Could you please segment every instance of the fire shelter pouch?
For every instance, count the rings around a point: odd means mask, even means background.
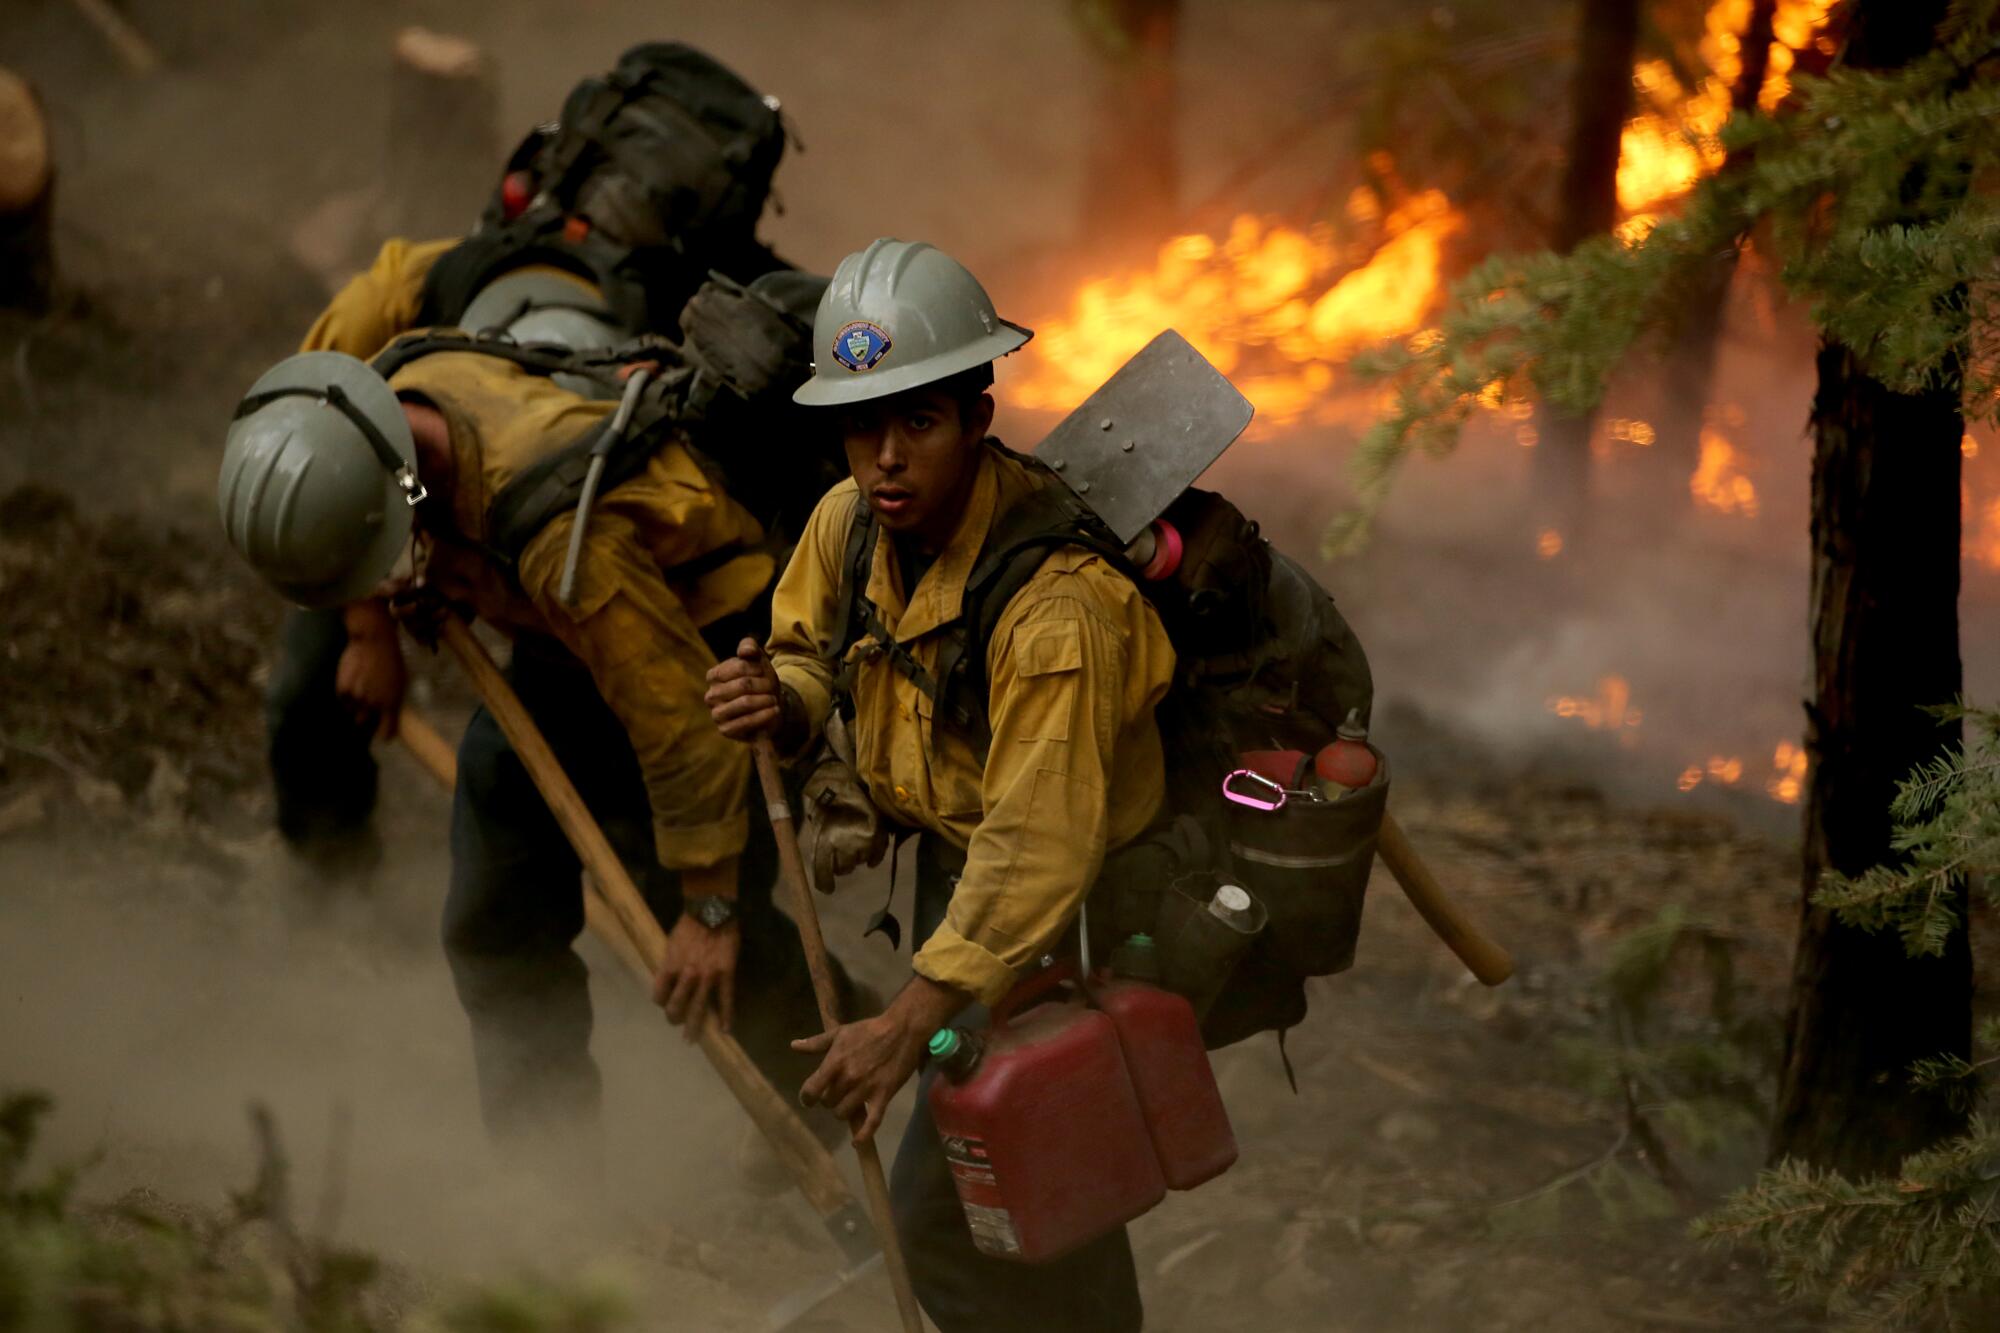
[[[1260,796],[1260,803],[1230,799],[1225,816],[1230,858],[1237,874],[1266,909],[1269,919],[1259,946],[1278,964],[1302,977],[1341,972],[1353,965],[1365,894],[1388,795],[1388,765],[1377,750],[1377,770],[1369,784],[1329,801],[1291,792],[1265,801],[1253,788],[1244,794]]]

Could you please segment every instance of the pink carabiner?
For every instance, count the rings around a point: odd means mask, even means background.
[[[1222,792],[1227,800],[1246,807],[1266,812],[1275,812],[1285,807],[1289,794],[1281,784],[1258,772],[1248,769],[1238,769],[1229,773],[1222,782]],[[1248,792],[1236,789],[1246,785],[1252,789]]]

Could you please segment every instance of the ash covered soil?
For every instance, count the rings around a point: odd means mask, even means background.
[[[591,943],[606,1107],[606,1175],[596,1183],[533,1181],[490,1159],[478,1130],[468,1039],[434,935],[446,875],[446,799],[402,754],[383,752],[382,868],[334,896],[301,879],[270,832],[259,707],[279,609],[222,550],[208,501],[222,428],[237,393],[296,339],[324,298],[328,264],[366,256],[380,107],[351,89],[378,89],[388,35],[411,15],[381,0],[293,24],[246,0],[207,6],[127,5],[170,61],[151,90],[121,78],[66,6],[39,0],[0,13],[0,36],[50,89],[64,154],[63,303],[47,317],[0,316],[0,1086],[42,1086],[59,1100],[42,1160],[97,1156],[85,1188],[98,1201],[140,1190],[187,1208],[217,1208],[256,1168],[244,1107],[269,1104],[290,1148],[304,1217],[393,1264],[401,1294],[531,1267],[558,1275],[607,1268],[633,1290],[643,1327],[751,1329],[780,1295],[833,1275],[836,1257],[803,1204],[742,1193],[729,1162],[740,1123],[710,1075]],[[1298,1091],[1268,1036],[1214,1057],[1243,1155],[1222,1179],[1167,1202],[1132,1228],[1153,1329],[1316,1330],[1782,1329],[1810,1323],[1779,1308],[1750,1267],[1686,1239],[1686,1221],[1755,1169],[1797,907],[1797,858],[1778,833],[1752,837],[1727,813],[1609,799],[1587,753],[1501,754],[1457,727],[1444,688],[1488,669],[1503,645],[1541,632],[1507,554],[1462,540],[1450,560],[1405,539],[1370,566],[1327,574],[1377,655],[1388,707],[1377,733],[1398,766],[1397,812],[1442,878],[1520,960],[1517,979],[1490,992],[1470,980],[1378,871],[1354,971],[1313,985],[1312,1016],[1285,1043]],[[951,194],[879,221],[893,178],[869,136],[815,135],[852,93],[831,59],[769,55],[755,15],[680,5],[673,21],[789,91],[816,152],[789,167],[781,245],[821,266],[884,228],[951,241],[964,213],[1005,219],[1017,232],[962,238],[975,262],[1005,252],[1067,206],[1067,165],[1005,159],[979,126],[1024,117],[1062,143],[1075,98],[1010,99],[1000,82],[933,129],[980,152],[930,154],[945,171],[1012,173],[961,208]],[[650,31],[593,7],[588,23],[514,0],[478,7],[436,2],[417,17],[478,30],[532,80],[508,84],[508,120],[528,123],[578,70]],[[882,62],[890,101],[925,97],[923,49],[1069,47],[1060,5],[1030,22],[996,8],[978,40],[899,5],[899,58]],[[1233,493],[1300,551],[1337,500],[1336,462],[1246,467]],[[829,939],[862,977],[892,988],[905,963],[859,931],[886,886],[860,876],[827,906]],[[821,1310],[821,1333],[886,1327],[889,1293],[874,1277]],[[414,701],[453,731],[469,704],[449,670],[417,650]],[[1613,1001],[1677,920],[1682,940],[1633,1018]],[[1414,632],[1430,624],[1480,626],[1452,653]]]

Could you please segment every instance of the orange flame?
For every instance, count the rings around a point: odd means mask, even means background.
[[[1731,114],[1733,89],[1743,70],[1742,34],[1748,23],[1753,0],[1717,0],[1707,12],[1697,54],[1707,73],[1692,91],[1685,89],[1666,61],[1641,61],[1633,75],[1641,111],[1624,126],[1617,180],[1619,206],[1628,216],[1617,232],[1629,245],[1649,231],[1660,209],[1687,192],[1698,180],[1719,168],[1724,155],[1717,136]],[[1779,0],[1773,23],[1773,41],[1758,105],[1766,111],[1773,109],[1789,94],[1798,51],[1817,40],[1835,0]]]
[[[1540,559],[1549,560],[1560,554],[1564,548],[1564,540],[1560,532],[1553,528],[1543,528],[1537,536],[1537,554]]]
[[[1728,439],[1711,425],[1701,430],[1699,460],[1689,482],[1691,494],[1697,502],[1721,514],[1755,518],[1758,512],[1758,499],[1755,487],[1742,470],[1741,456]]]
[[[1552,696],[1545,703],[1548,711],[1560,717],[1579,719],[1590,729],[1615,731],[1640,727],[1642,719],[1642,710],[1632,706],[1630,684],[1620,675],[1607,675],[1598,681],[1595,695],[1590,697],[1568,696]]]
[[[1223,239],[1197,233],[1178,237],[1162,246],[1151,270],[1091,280],[1076,294],[1066,314],[1042,320],[1027,353],[1025,373],[1007,386],[1011,398],[1027,408],[1068,411],[1164,328],[1176,328],[1251,399],[1265,425],[1282,425],[1305,418],[1325,403],[1338,364],[1365,345],[1417,332],[1441,291],[1444,242],[1464,221],[1441,191],[1415,193],[1380,221],[1386,240],[1356,268],[1326,223],[1302,229],[1247,214],[1239,216]]]
[[[1783,804],[1796,804],[1800,797],[1807,772],[1808,759],[1804,748],[1787,741],[1780,741],[1775,748],[1773,758],[1773,776],[1766,781],[1766,793]]]
[[[1771,775],[1764,784],[1766,794],[1781,803],[1796,804],[1802,793],[1807,767],[1806,753],[1802,747],[1789,741],[1781,741],[1775,746]],[[1746,770],[1744,760],[1734,756],[1714,756],[1701,763],[1688,764],[1679,775],[1676,785],[1682,793],[1690,792],[1705,782],[1732,787],[1741,782]]]

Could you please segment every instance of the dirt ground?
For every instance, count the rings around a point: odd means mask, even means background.
[[[369,1],[335,7],[134,0],[124,8],[160,45],[168,67],[147,82],[123,75],[66,3],[24,0],[0,11],[0,51],[48,92],[62,152],[63,305],[47,317],[0,316],[0,1086],[46,1087],[60,1102],[45,1156],[96,1154],[92,1198],[143,1188],[197,1207],[215,1204],[252,1169],[245,1104],[273,1107],[322,1230],[383,1254],[414,1291],[518,1269],[606,1272],[635,1291],[646,1328],[753,1329],[777,1295],[833,1274],[836,1259],[803,1204],[747,1196],[728,1165],[738,1121],[707,1072],[592,944],[610,1169],[591,1189],[552,1188],[491,1160],[478,1132],[467,1038],[434,937],[445,864],[446,800],[403,754],[383,753],[385,865],[365,887],[326,901],[277,845],[262,779],[260,698],[279,610],[223,552],[208,506],[223,425],[236,394],[296,341],[328,287],[380,237],[383,52],[397,25],[418,20],[473,33],[497,56],[507,125],[545,116],[569,80],[643,35],[688,35],[784,94],[809,147],[779,178],[789,210],[769,228],[786,253],[822,267],[876,233],[928,235],[1003,276],[1031,273],[1062,240],[1076,183],[1080,61],[1062,6],[953,8],[886,0],[862,23],[787,3],[781,24],[744,6]],[[1355,970],[1314,985],[1312,1016],[1286,1040],[1297,1093],[1269,1037],[1215,1056],[1243,1156],[1219,1181],[1171,1199],[1132,1228],[1153,1330],[1804,1329],[1742,1262],[1687,1241],[1686,1221],[1753,1170],[1798,896],[1793,809],[1747,789],[1677,794],[1671,777],[1689,758],[1796,734],[1804,577],[1798,524],[1755,539],[1701,524],[1645,549],[1616,548],[1586,579],[1537,571],[1490,495],[1518,484],[1518,460],[1490,450],[1416,473],[1367,557],[1324,572],[1374,653],[1400,816],[1442,876],[1519,958],[1516,980],[1491,992],[1471,981],[1378,874]],[[1732,963],[1741,1106],[1712,1125],[1662,1093],[1628,1099],[1589,1056],[1617,1040],[1603,970],[1665,908],[1679,908]],[[1227,73],[1254,61],[1283,105],[1335,37],[1332,5],[1198,6],[1188,151],[1198,177],[1217,177],[1262,125]],[[1341,496],[1347,434],[1312,434],[1240,448],[1223,480],[1286,548],[1306,555]],[[1796,440],[1808,370],[1795,355],[1782,375],[1745,360],[1724,374],[1770,382],[1757,402],[1780,519],[1796,517],[1804,471]],[[1655,708],[1632,738],[1592,733],[1549,716],[1543,700],[1616,670]],[[861,976],[892,988],[907,965],[859,930],[885,888],[878,874],[851,882],[829,908],[828,937]],[[1676,970],[1650,1013],[1657,1040],[1725,1041],[1699,965]],[[886,1327],[887,1289],[876,1277],[829,1303],[809,1327],[830,1333]],[[1976,682],[2000,664],[1992,581],[1968,583],[1968,655]],[[420,654],[414,698],[449,729],[467,716],[464,687]],[[969,50],[1006,76],[936,88],[940,54]]]

